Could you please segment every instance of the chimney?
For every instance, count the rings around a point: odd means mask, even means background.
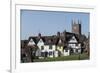
[[[57,32],[57,36],[60,37],[60,32]]]
[[[39,32],[38,37],[41,38],[41,33],[40,34]]]

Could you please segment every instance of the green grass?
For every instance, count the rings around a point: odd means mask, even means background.
[[[81,55],[77,54],[76,54],[68,56],[64,56],[51,58],[39,59],[35,59],[34,62],[43,62],[56,61],[62,61],[75,60],[84,60],[89,59],[88,55],[84,53],[85,54],[79,54]]]

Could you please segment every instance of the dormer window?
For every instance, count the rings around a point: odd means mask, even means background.
[[[32,46],[36,44],[35,43],[32,38],[31,38],[28,44],[28,46]]]
[[[49,45],[49,49],[52,49],[52,45]]]
[[[42,42],[42,39],[40,39],[40,42]]]
[[[39,43],[43,42],[41,38],[39,42],[41,42]]]
[[[32,38],[30,41],[31,42],[33,42]]]
[[[44,50],[44,46],[41,46],[41,50]]]
[[[75,40],[75,37],[72,37],[72,40]]]
[[[78,42],[75,36],[73,36],[69,41],[69,43],[78,43]]]

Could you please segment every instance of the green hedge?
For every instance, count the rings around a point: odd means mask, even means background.
[[[84,53],[85,54],[76,54],[68,56],[64,56],[51,58],[38,59],[35,59],[32,61],[37,62],[43,62],[56,61],[61,61],[74,60],[84,60],[89,59],[89,56],[88,55]]]

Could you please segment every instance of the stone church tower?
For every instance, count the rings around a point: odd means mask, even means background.
[[[72,33],[73,33],[81,35],[81,21],[78,20],[77,22],[72,20]]]

